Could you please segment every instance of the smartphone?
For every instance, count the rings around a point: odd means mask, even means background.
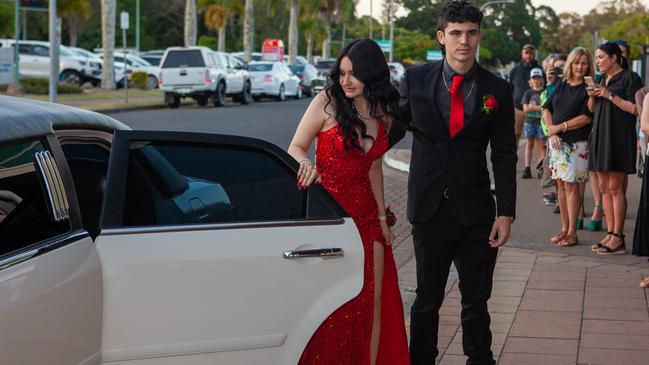
[[[563,68],[559,67],[553,67],[553,69],[552,69],[554,74],[558,75],[562,75],[563,73]]]
[[[595,83],[591,76],[586,76],[585,75],[584,80],[588,87],[594,87],[595,85]]]

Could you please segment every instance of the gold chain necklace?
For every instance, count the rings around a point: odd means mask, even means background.
[[[475,77],[472,82],[471,87],[469,91],[465,97],[464,96],[464,101],[466,101],[471,94],[474,88],[476,82]],[[450,89],[447,83],[446,78],[445,72],[442,70],[443,77],[443,81],[445,86],[450,93]]]

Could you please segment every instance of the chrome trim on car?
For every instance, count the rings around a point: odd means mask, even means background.
[[[58,222],[69,219],[69,204],[66,192],[56,162],[49,151],[43,151],[33,154],[38,168],[42,176],[51,206],[54,220]]]
[[[42,177],[49,200],[51,209],[52,209],[53,219],[59,222],[60,218],[59,212],[57,208],[55,195],[53,191],[53,187],[51,185],[51,178],[49,175],[49,170],[45,166],[44,161],[44,157],[42,152],[38,152],[34,154],[34,158],[39,171]]]
[[[117,228],[106,228],[101,230],[100,235],[105,236],[113,235],[134,234],[159,233],[191,231],[218,230],[255,228],[312,226],[329,225],[337,225],[345,223],[343,218],[334,218],[332,219],[321,219],[305,220],[283,221],[259,222],[246,222],[234,223],[212,224],[188,225],[158,226],[137,227]]]
[[[81,230],[67,233],[62,236],[57,236],[30,246],[33,249],[12,255],[9,253],[2,256],[6,256],[0,259],[0,270],[2,270],[29,259],[37,257],[64,246],[71,243],[79,241],[90,236],[86,231],[82,231]]]
[[[23,252],[7,258],[0,260],[0,270],[2,270],[31,258],[35,256],[39,253],[40,249],[36,249],[24,252]]]
[[[287,259],[316,258],[338,258],[344,256],[344,252],[342,248],[317,248],[319,249],[292,250],[283,252],[283,258]]]

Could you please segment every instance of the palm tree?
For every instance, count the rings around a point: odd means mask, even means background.
[[[102,76],[102,88],[109,90],[115,89],[115,81],[113,65],[113,54],[115,43],[116,7],[116,0],[101,0],[101,13],[102,35],[102,40],[103,60],[104,60]]]
[[[86,0],[59,0],[57,4],[59,16],[63,17],[63,22],[67,23],[67,27],[70,39],[70,45],[76,48],[77,42],[77,37],[85,21],[89,20],[91,16],[91,8],[90,3]]]
[[[225,51],[226,27],[231,17],[235,14],[243,12],[240,0],[199,0],[199,5],[198,7],[201,11],[205,9],[204,20],[205,26],[209,29],[213,29],[218,31],[218,51]]]
[[[243,30],[243,36],[244,58],[245,62],[249,63],[252,59],[252,52],[254,40],[254,0],[245,0],[245,12]]]
[[[305,11],[300,18],[299,25],[302,34],[306,41],[306,57],[309,63],[313,63],[313,56],[314,42],[317,42],[323,40],[324,29],[323,24],[316,13],[308,11]]]
[[[290,12],[289,31],[288,35],[289,51],[289,64],[293,64],[296,62],[296,58],[298,50],[298,26],[299,0],[290,0]]]
[[[196,45],[197,27],[196,21],[197,16],[196,11],[196,0],[186,0],[185,12],[184,23],[184,42],[186,47],[192,46]]]

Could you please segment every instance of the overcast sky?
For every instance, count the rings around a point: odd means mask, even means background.
[[[581,0],[577,1],[575,0],[533,0],[532,2],[535,6],[544,5],[552,7],[556,13],[567,12],[576,12],[582,15],[589,12],[592,9],[599,4],[600,0]],[[357,9],[360,16],[370,14],[370,0],[360,0]],[[380,17],[381,8],[384,1],[390,1],[388,0],[373,0],[373,13],[376,19]],[[642,3],[649,7],[649,0],[641,0]]]

